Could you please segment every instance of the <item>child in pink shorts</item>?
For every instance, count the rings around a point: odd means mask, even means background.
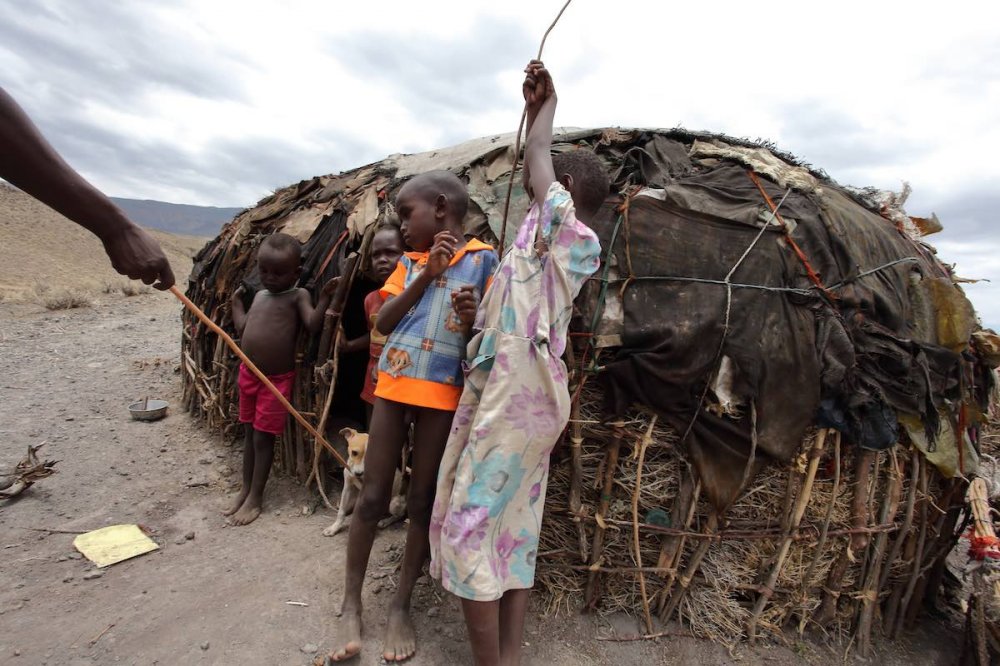
[[[242,286],[235,291],[232,298],[232,317],[243,351],[252,362],[288,400],[291,396],[295,378],[294,361],[296,339],[301,325],[314,332],[320,329],[336,285],[336,279],[329,281],[323,288],[314,309],[308,290],[295,286],[301,271],[301,245],[293,236],[275,232],[259,246],[257,261],[259,277],[264,288],[255,295],[249,311],[244,308]],[[238,381],[240,396],[240,421],[245,424],[245,440],[242,488],[234,504],[225,513],[233,525],[246,525],[260,515],[264,490],[272,463],[275,437],[283,431],[287,414],[283,405],[245,365],[240,366]]]

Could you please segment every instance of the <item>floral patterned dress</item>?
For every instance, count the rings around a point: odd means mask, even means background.
[[[559,183],[553,183],[542,204],[531,207],[480,306],[475,327],[479,332],[468,344],[468,373],[440,469],[430,529],[431,572],[447,590],[467,600],[488,601],[499,599],[506,590],[532,588],[551,451],[567,423],[570,407],[563,353],[574,300],[584,283],[599,267],[600,246],[595,233],[575,217],[571,196]]]

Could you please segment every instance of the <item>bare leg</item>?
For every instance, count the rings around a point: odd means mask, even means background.
[[[473,655],[473,662],[475,666],[499,666],[501,662],[500,619],[501,609],[501,601],[482,602],[462,599],[462,607]]]
[[[437,483],[437,476],[441,460],[451,427],[454,412],[421,408],[416,410],[416,421],[413,463],[407,499],[407,509],[410,521],[397,591],[390,605],[387,625],[383,648],[383,658],[387,661],[402,661],[412,656],[416,650],[416,637],[409,611],[412,591],[426,561],[429,557],[429,525]],[[397,441],[401,444],[404,436],[401,431]],[[396,455],[398,460],[400,453],[397,448]]]
[[[223,515],[229,516],[235,513],[242,507],[245,500],[250,491],[252,483],[254,467],[254,457],[253,429],[250,423],[244,423],[245,436],[243,462],[243,473],[242,486],[234,503],[227,510],[223,511]]]
[[[368,447],[365,456],[365,475],[349,529],[345,573],[345,588],[341,611],[340,629],[337,645],[328,657],[333,661],[341,661],[357,655],[361,651],[362,615],[362,587],[378,521],[388,509],[396,466],[404,435],[403,404],[377,399],[373,415]]]
[[[372,424],[373,412],[373,405],[366,402],[365,404],[366,422],[367,427],[370,432]]]
[[[529,595],[529,589],[518,589],[505,592],[500,600],[499,619],[499,637],[500,663],[504,666],[519,666],[523,639],[523,630]]]
[[[263,494],[272,464],[274,446],[276,435],[254,430],[253,437],[254,460],[250,490],[241,508],[229,519],[233,525],[246,525],[255,520],[260,514],[263,500]]]

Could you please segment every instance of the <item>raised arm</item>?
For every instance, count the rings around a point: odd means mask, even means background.
[[[101,240],[115,270],[119,273],[166,290],[176,282],[168,261],[156,240],[128,219],[120,209],[68,165],[47,141],[13,98],[0,87],[0,176],[19,188],[95,234]]]
[[[551,148],[554,116],[557,100],[551,77],[541,61],[533,60],[525,69],[526,77],[522,87],[527,109],[527,136],[525,144],[524,170],[533,201],[539,202],[544,198],[555,177],[551,156]]]

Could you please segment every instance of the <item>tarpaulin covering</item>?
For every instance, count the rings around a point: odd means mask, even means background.
[[[834,426],[860,447],[883,450],[921,427],[921,448],[956,447],[957,431],[975,426],[993,376],[977,362],[976,350],[998,357],[986,336],[972,349],[968,340],[978,327],[970,303],[920,234],[930,226],[908,217],[901,207],[906,195],[846,188],[767,144],[681,130],[638,130],[613,128],[557,132],[554,152],[591,148],[603,159],[614,185],[594,225],[605,252],[603,267],[581,294],[572,330],[589,348],[588,368],[604,388],[608,419],[638,403],[655,411],[677,431],[708,497],[721,509],[730,504],[761,465],[791,458],[811,425]],[[405,179],[432,168],[451,169],[468,183],[471,203],[465,231],[493,242],[501,235],[506,192],[514,180],[506,237],[509,243],[528,203],[519,172],[511,173],[513,136],[504,134],[418,155],[399,155],[341,174],[313,178],[275,193],[238,217],[199,256],[192,275],[192,296],[217,312],[241,278],[254,282],[253,255],[264,234],[283,229],[305,241],[303,283],[313,289],[341,270],[341,263],[376,223],[392,217],[391,201]],[[194,361],[207,375],[216,376],[211,339]],[[316,340],[303,342],[305,364],[315,357]],[[970,473],[964,457],[946,473]],[[319,391],[304,374],[303,396]],[[215,393],[233,401],[236,392],[219,388]],[[370,284],[351,291],[355,303]],[[300,471],[308,462],[308,452],[298,455]],[[352,335],[361,322],[344,322]]]

